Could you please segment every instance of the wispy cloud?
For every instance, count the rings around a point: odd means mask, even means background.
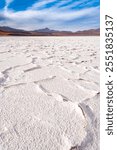
[[[87,0],[80,0],[78,1],[73,1],[73,3],[69,5],[65,5],[64,7],[64,5],[58,9],[66,10],[65,9],[67,10],[71,8],[75,7],[81,4]],[[68,2],[68,4],[69,4],[69,3]]]
[[[0,13],[3,18],[6,18],[0,21],[0,25],[7,25],[12,27],[25,29],[29,30],[37,29],[41,28],[48,27],[55,29],[60,29],[67,30],[71,27],[70,31],[71,30],[74,30],[83,29],[83,25],[85,29],[86,28],[85,21],[81,21],[83,20],[89,21],[89,25],[87,22],[88,28],[96,27],[96,23],[97,21],[97,26],[99,26],[99,6],[83,7],[82,9],[78,7],[81,4],[85,6],[87,0],[81,0],[77,1],[69,0],[59,0],[61,1],[53,0],[39,0],[30,7],[27,6],[27,9],[22,11],[20,11],[10,10],[8,6],[14,1],[12,0],[6,0],[6,5],[2,11]],[[50,7],[48,7],[50,3],[54,4]],[[73,7],[77,7],[77,9],[72,9]],[[95,21],[95,25],[94,25],[93,21]],[[72,23],[73,21],[73,25]]]
[[[54,0],[42,0],[44,1],[39,1],[33,4],[31,8],[30,6],[29,9],[38,9],[43,6],[44,6],[49,3],[54,2],[56,1]]]
[[[13,2],[13,0],[5,0],[6,4],[4,8],[6,10],[7,10],[9,5],[10,5],[11,2]]]

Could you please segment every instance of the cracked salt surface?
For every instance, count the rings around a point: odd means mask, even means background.
[[[99,37],[28,37],[28,39],[25,37],[1,37],[0,43],[0,148],[3,150],[75,150],[99,150]]]

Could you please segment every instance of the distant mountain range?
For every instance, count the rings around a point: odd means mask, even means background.
[[[52,30],[48,28],[41,29],[32,31],[27,31],[19,29],[15,29],[10,27],[5,26],[1,26],[0,29],[0,36],[99,36],[100,34],[100,29],[93,29],[81,31],[74,32],[70,31],[64,31]]]

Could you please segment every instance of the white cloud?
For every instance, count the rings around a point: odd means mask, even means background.
[[[57,21],[55,20],[63,21],[72,20],[74,19],[84,17],[82,16],[92,15],[92,13],[96,13],[99,9],[99,7],[93,7],[91,8],[84,9],[77,11],[79,10],[73,11],[69,10],[63,11],[56,10],[56,11],[44,9],[45,10],[27,10],[23,11],[13,12],[9,10],[5,12],[5,14],[8,18],[13,19],[30,19],[32,18],[37,19],[50,20],[51,22],[51,20],[55,21],[53,20]]]
[[[71,8],[75,7],[81,4],[87,0],[78,0],[80,1],[76,1],[71,4],[64,6],[58,9],[64,10],[67,10]]]
[[[43,6],[49,3],[54,2],[56,1],[54,0],[42,0],[44,1],[40,1],[35,3],[30,7],[28,8],[31,9],[38,9]]]
[[[9,4],[14,0],[6,0],[6,4],[8,5]]]
[[[9,5],[10,5],[11,2],[13,2],[13,0],[5,0],[6,4],[4,8],[6,10],[7,10]]]

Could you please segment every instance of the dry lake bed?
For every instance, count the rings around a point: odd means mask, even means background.
[[[0,37],[0,150],[99,150],[99,104],[100,98],[99,91],[100,93],[99,81],[100,71],[99,65],[100,61],[99,48],[99,37]]]

